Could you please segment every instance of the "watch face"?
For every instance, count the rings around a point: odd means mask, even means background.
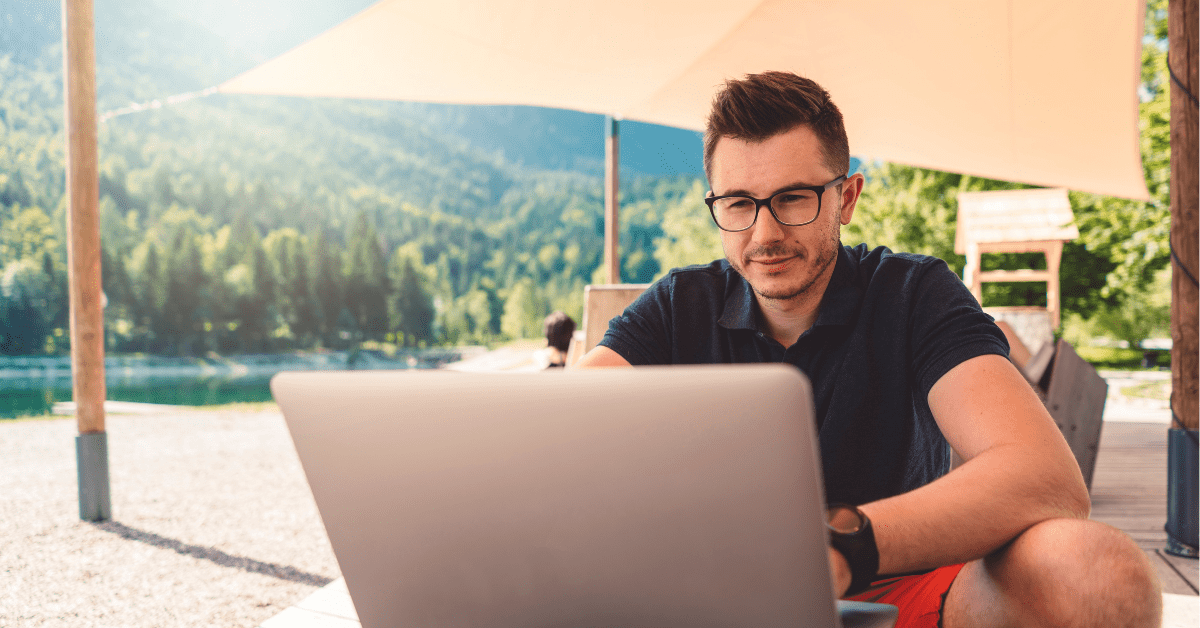
[[[839,504],[835,504],[830,506],[828,510],[828,525],[833,531],[844,534],[852,534],[860,531],[863,524],[863,519],[858,510],[851,506]]]

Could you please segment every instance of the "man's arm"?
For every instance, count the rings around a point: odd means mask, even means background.
[[[604,346],[597,346],[590,351],[578,360],[571,368],[585,368],[631,366],[630,362],[616,352],[609,348]]]
[[[998,355],[984,355],[963,362],[946,373],[931,389],[928,399],[933,415],[945,437],[965,463],[949,474],[912,492],[860,506],[872,521],[880,556],[880,574],[902,573],[970,561],[990,554],[1033,525],[1052,518],[1087,518],[1091,506],[1083,478],[1069,447],[1037,396],[1008,360]]]
[[[950,370],[931,389],[928,402],[941,431],[965,463],[943,478],[912,492],[860,506],[871,519],[880,556],[880,574],[906,573],[985,557],[1036,523],[1055,518],[1086,518],[1091,507],[1082,475],[1067,444],[1037,396],[1008,360],[995,354],[975,357]],[[610,348],[598,346],[576,363],[575,368],[629,366],[629,362]],[[851,584],[848,564],[836,551],[830,549],[830,561],[839,595]]]

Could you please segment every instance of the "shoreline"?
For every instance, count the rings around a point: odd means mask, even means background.
[[[135,354],[105,357],[105,379],[110,382],[137,381],[152,379],[211,378],[219,377],[232,378],[269,376],[284,370],[324,370],[437,368],[443,365],[487,352],[485,347],[465,346],[461,347],[397,351],[393,354],[380,350],[301,352],[273,354],[244,354],[231,356],[171,357]],[[0,389],[42,388],[49,382],[71,379],[71,362],[69,356],[0,356]]]

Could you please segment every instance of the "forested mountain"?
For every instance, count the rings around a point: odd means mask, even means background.
[[[600,116],[527,107],[461,107],[416,103],[212,95],[108,119],[100,125],[100,203],[109,350],[183,354],[341,347],[369,338],[407,345],[476,342],[540,334],[540,320],[552,308],[580,317],[584,284],[591,283],[602,258],[602,126]],[[60,7],[56,0],[0,0],[0,354],[63,352],[67,340]],[[98,106],[101,113],[213,86],[304,40],[371,3],[365,0],[320,3],[319,9],[281,0],[212,0],[196,8],[194,0],[96,0]],[[1166,260],[1162,54],[1149,47],[1143,115],[1147,175],[1156,199],[1144,204],[1073,193],[1083,237],[1066,252],[1064,286],[1066,309],[1087,316],[1139,301]],[[646,283],[675,265],[704,262],[720,255],[718,237],[701,200],[705,190],[696,133],[627,123],[622,129],[621,279]],[[1015,187],[1011,184],[888,164],[871,165],[869,183],[846,239],[943,256],[958,270],[963,262],[952,253],[955,195],[959,190]],[[987,286],[991,304],[1038,302],[1027,286]],[[1153,40],[1157,35],[1159,0],[1151,0],[1147,28]],[[986,264],[1018,264],[1024,260],[998,258]]]
[[[100,191],[110,349],[186,353],[205,351],[255,351],[389,338],[404,343],[483,341],[534,334],[549,307],[580,315],[582,287],[590,282],[602,256],[601,125],[598,116],[520,107],[452,107],[423,104],[216,95],[106,120],[100,127]],[[37,1],[0,4],[0,15],[8,21],[0,52],[0,241],[6,329],[0,352],[23,353],[61,349],[66,327],[61,76],[58,4]],[[204,28],[149,1],[101,0],[96,5],[98,97],[100,111],[208,87],[253,64]],[[653,177],[624,172],[623,269],[627,281],[650,281],[660,270],[652,242],[663,235],[657,215],[688,194],[696,207],[700,186],[693,175]]]

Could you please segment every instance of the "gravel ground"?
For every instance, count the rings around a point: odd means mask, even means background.
[[[254,627],[341,575],[281,415],[275,411],[174,410],[161,414],[133,416],[109,415],[107,422],[113,520],[99,525],[79,520],[74,437],[78,434],[74,419],[0,421],[0,570],[0,628],[35,626],[108,627],[234,626]]]

